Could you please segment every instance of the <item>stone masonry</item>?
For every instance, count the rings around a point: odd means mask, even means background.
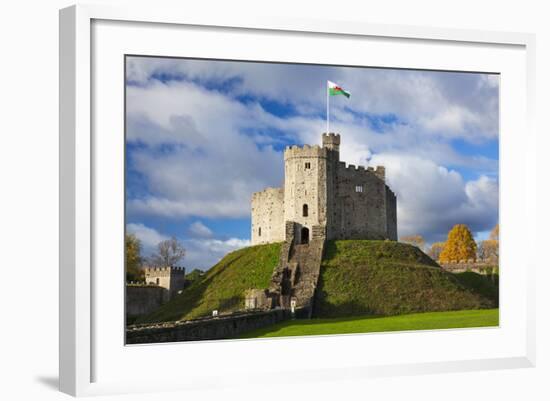
[[[145,280],[146,284],[159,286],[167,290],[167,295],[168,299],[173,298],[178,292],[184,288],[185,282],[185,267],[151,267],[145,269]]]
[[[295,223],[295,238],[298,243],[308,243],[312,238],[312,227],[317,226],[324,227],[327,240],[338,239],[384,239],[397,240],[396,196],[385,183],[385,169],[382,165],[377,168],[349,165],[339,159],[340,135],[331,133],[322,135],[322,147],[308,145],[287,147],[284,152],[285,175],[284,186],[280,188],[269,188],[253,194],[251,206],[252,218],[251,237],[253,245],[285,241],[285,225],[288,221]]]

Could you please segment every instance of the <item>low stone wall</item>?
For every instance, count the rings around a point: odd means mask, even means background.
[[[248,331],[268,326],[290,318],[290,312],[282,309],[276,309],[268,311],[254,311],[243,313],[237,313],[229,315],[199,319],[189,321],[173,322],[143,325],[137,325],[129,326],[126,331],[126,344],[138,344],[171,342],[226,339],[234,338]]]
[[[443,270],[453,273],[459,273],[469,271],[475,272],[481,274],[494,274],[498,272],[498,267],[495,263],[473,262],[465,262],[461,263],[446,263],[440,264]]]
[[[126,284],[126,313],[127,317],[132,318],[144,315],[150,313],[159,308],[162,304],[166,302],[168,298],[168,292],[165,288],[153,285],[146,285]]]

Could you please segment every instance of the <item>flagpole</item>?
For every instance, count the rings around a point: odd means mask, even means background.
[[[329,93],[328,82],[327,80],[327,85],[325,89],[326,91],[326,96],[327,100],[326,102],[327,106],[326,115],[327,125],[326,132],[328,135],[329,131]]]

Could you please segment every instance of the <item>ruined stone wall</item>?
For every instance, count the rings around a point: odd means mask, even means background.
[[[263,191],[259,192],[253,194],[251,208],[252,213],[251,241],[252,245],[263,244],[267,243],[280,242],[284,241],[284,222],[283,218],[284,212],[284,190],[281,188],[268,188]]]
[[[337,169],[336,186],[334,205],[334,219],[328,239],[383,239],[388,238],[387,221],[386,186],[383,178],[385,173],[383,169],[366,169],[362,166],[357,167],[353,165],[346,166],[344,162],[340,162]]]
[[[460,273],[470,271],[480,274],[489,275],[498,273],[498,263],[477,262],[473,262],[451,263],[440,263],[443,270],[448,271],[452,273]]]
[[[284,153],[285,165],[284,210],[284,220],[296,222],[298,230],[306,226],[309,230],[311,239],[311,228],[316,225],[326,225],[327,217],[327,149],[316,146],[305,145],[302,147],[294,146],[286,148]],[[307,215],[304,215],[304,205],[307,205]]]
[[[190,321],[128,326],[126,330],[126,344],[140,344],[170,342],[225,339],[234,338],[248,331],[271,325],[290,318],[290,312],[286,310],[278,309],[262,312],[237,313],[238,314],[200,319]]]
[[[131,318],[145,315],[152,312],[157,309],[168,300],[168,289],[154,285],[144,285],[126,284],[126,315]]]

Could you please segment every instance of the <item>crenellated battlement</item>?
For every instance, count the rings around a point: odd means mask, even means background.
[[[162,266],[160,267],[148,267],[144,269],[145,277],[145,281],[147,285],[155,285],[163,288],[167,291],[166,296],[166,300],[176,295],[178,291],[183,290],[185,283],[185,268],[181,266]]]
[[[184,267],[176,266],[166,266],[164,267],[148,267],[144,268],[145,273],[146,272],[171,272],[176,274],[185,272],[185,268]]]
[[[171,266],[164,266],[162,267],[148,267],[144,268],[145,276],[147,280],[147,278],[162,277],[168,277],[185,276],[185,267],[174,266],[170,267]]]
[[[279,187],[275,188],[276,187],[268,187],[261,191],[255,192],[252,195],[252,199],[262,198],[268,196],[274,195],[278,193],[282,193],[283,189],[284,188]]]
[[[327,154],[326,149],[321,147],[318,145],[306,145],[301,146],[295,145],[286,147],[284,153],[284,159],[287,160],[293,158],[302,158],[313,157],[326,158]]]
[[[285,221],[291,222],[300,226],[300,232],[295,234],[298,242],[305,243],[312,239],[313,227],[323,227],[328,239],[375,239],[384,238],[397,240],[396,196],[385,183],[385,168],[381,166],[372,167],[341,162],[339,148],[342,139],[338,133],[322,133],[322,146],[315,145],[287,146],[284,151],[285,173],[284,185],[280,188],[268,188],[252,195],[251,210],[252,219],[251,230],[251,241],[253,245],[265,243],[279,242],[285,240]]]
[[[344,162],[339,162],[339,167],[344,170],[348,172],[361,172],[372,173],[384,180],[385,178],[385,166],[378,166],[375,168],[370,166],[366,167],[362,165],[347,164]]]
[[[336,145],[340,145],[341,141],[341,139],[340,134],[334,133],[323,133],[322,136],[322,140],[323,146],[331,144]]]
[[[382,181],[385,181],[385,167],[383,166],[377,166],[375,170],[374,168],[374,174],[379,177]]]

